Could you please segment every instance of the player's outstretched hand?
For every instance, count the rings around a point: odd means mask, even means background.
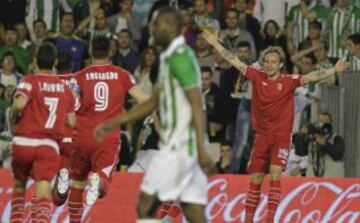
[[[201,153],[200,152],[198,159],[199,159],[199,163],[201,167],[205,174],[209,176],[215,174],[216,172],[216,170],[213,162],[211,158],[207,152],[205,151]]]
[[[216,35],[209,31],[210,30],[203,29],[202,36],[210,45],[213,45],[217,43],[218,41],[218,37],[217,39]]]
[[[335,71],[338,73],[340,73],[345,71],[352,65],[348,62],[343,62],[345,61],[338,60],[338,61],[335,65]]]
[[[106,134],[105,125],[106,124],[100,124],[97,126],[96,127],[93,134],[94,134],[95,139],[99,142],[102,142]]]

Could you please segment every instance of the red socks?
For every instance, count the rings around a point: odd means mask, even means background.
[[[268,198],[268,208],[267,221],[271,221],[272,222],[274,221],[274,217],[279,203],[280,202],[281,188],[280,180],[272,181],[270,179],[270,184]]]
[[[261,190],[261,185],[257,185],[253,183],[250,183],[250,187],[247,195],[245,208],[246,212],[246,218],[245,222],[248,223],[252,223],[253,221],[253,217],[257,207],[260,200]]]
[[[70,215],[70,223],[80,223],[81,221],[82,216],[83,212],[83,197],[82,199],[84,189],[79,189],[71,187],[69,197],[68,203],[68,207]]]
[[[24,214],[25,198],[25,194],[21,193],[13,192],[12,196],[11,209],[10,223],[21,223],[23,222]]]
[[[37,203],[36,210],[36,222],[49,223],[50,223],[51,217],[51,210],[52,208],[51,203],[51,199],[49,198],[41,198],[37,200],[36,205]]]

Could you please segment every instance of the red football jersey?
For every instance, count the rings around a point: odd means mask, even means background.
[[[15,132],[15,136],[22,136],[32,138],[48,138],[58,140],[64,136],[65,132],[65,126],[67,115],[70,113],[74,113],[74,107],[75,101],[71,91],[56,75],[46,74],[38,74],[24,77],[17,87],[14,97],[21,95],[25,96],[28,100],[21,117]]]
[[[119,67],[108,64],[104,65],[92,65],[75,74],[76,81],[79,87],[80,101],[80,107],[76,113],[77,120],[75,128],[80,134],[92,134],[93,129],[99,124],[121,113],[123,109],[127,93],[135,84],[135,80],[129,72]],[[119,137],[120,130],[113,133],[112,136]]]
[[[296,88],[302,85],[302,79],[300,75],[294,75],[282,74],[275,80],[268,79],[266,73],[262,71],[249,66],[248,66],[245,72],[245,76],[252,82],[252,124],[255,131],[264,134],[288,134],[292,132],[294,116],[294,93]]]
[[[76,82],[75,77],[74,79],[74,74],[72,73],[69,73],[65,74],[58,74],[57,77],[59,77],[68,87],[73,80]],[[66,132],[65,137],[70,137],[70,139],[73,135],[73,129],[71,128],[66,128]]]

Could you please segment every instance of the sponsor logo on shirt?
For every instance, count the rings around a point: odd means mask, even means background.
[[[277,83],[277,88],[280,92],[281,91],[283,87],[282,83]]]

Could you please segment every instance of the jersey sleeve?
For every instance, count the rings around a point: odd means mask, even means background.
[[[303,85],[303,79],[302,75],[297,74],[293,74],[291,75],[287,75],[289,82],[290,82],[289,85],[294,89]]]
[[[245,77],[247,77],[251,82],[252,80],[252,82],[257,80],[261,74],[262,75],[263,75],[261,71],[258,69],[251,66],[247,66],[244,72]]]
[[[171,75],[176,79],[179,81],[180,85],[183,89],[187,89],[195,87],[200,86],[200,71],[198,66],[197,61],[192,51],[191,50],[184,47],[180,47],[168,60]]]
[[[15,93],[13,97],[15,98],[19,95],[21,95],[27,98],[28,100],[31,99],[33,90],[33,85],[31,76],[26,77],[22,78],[16,89]]]
[[[123,79],[122,79],[126,90],[129,91],[132,87],[136,85],[136,83],[135,79],[132,74],[127,71],[123,70],[121,72]]]

